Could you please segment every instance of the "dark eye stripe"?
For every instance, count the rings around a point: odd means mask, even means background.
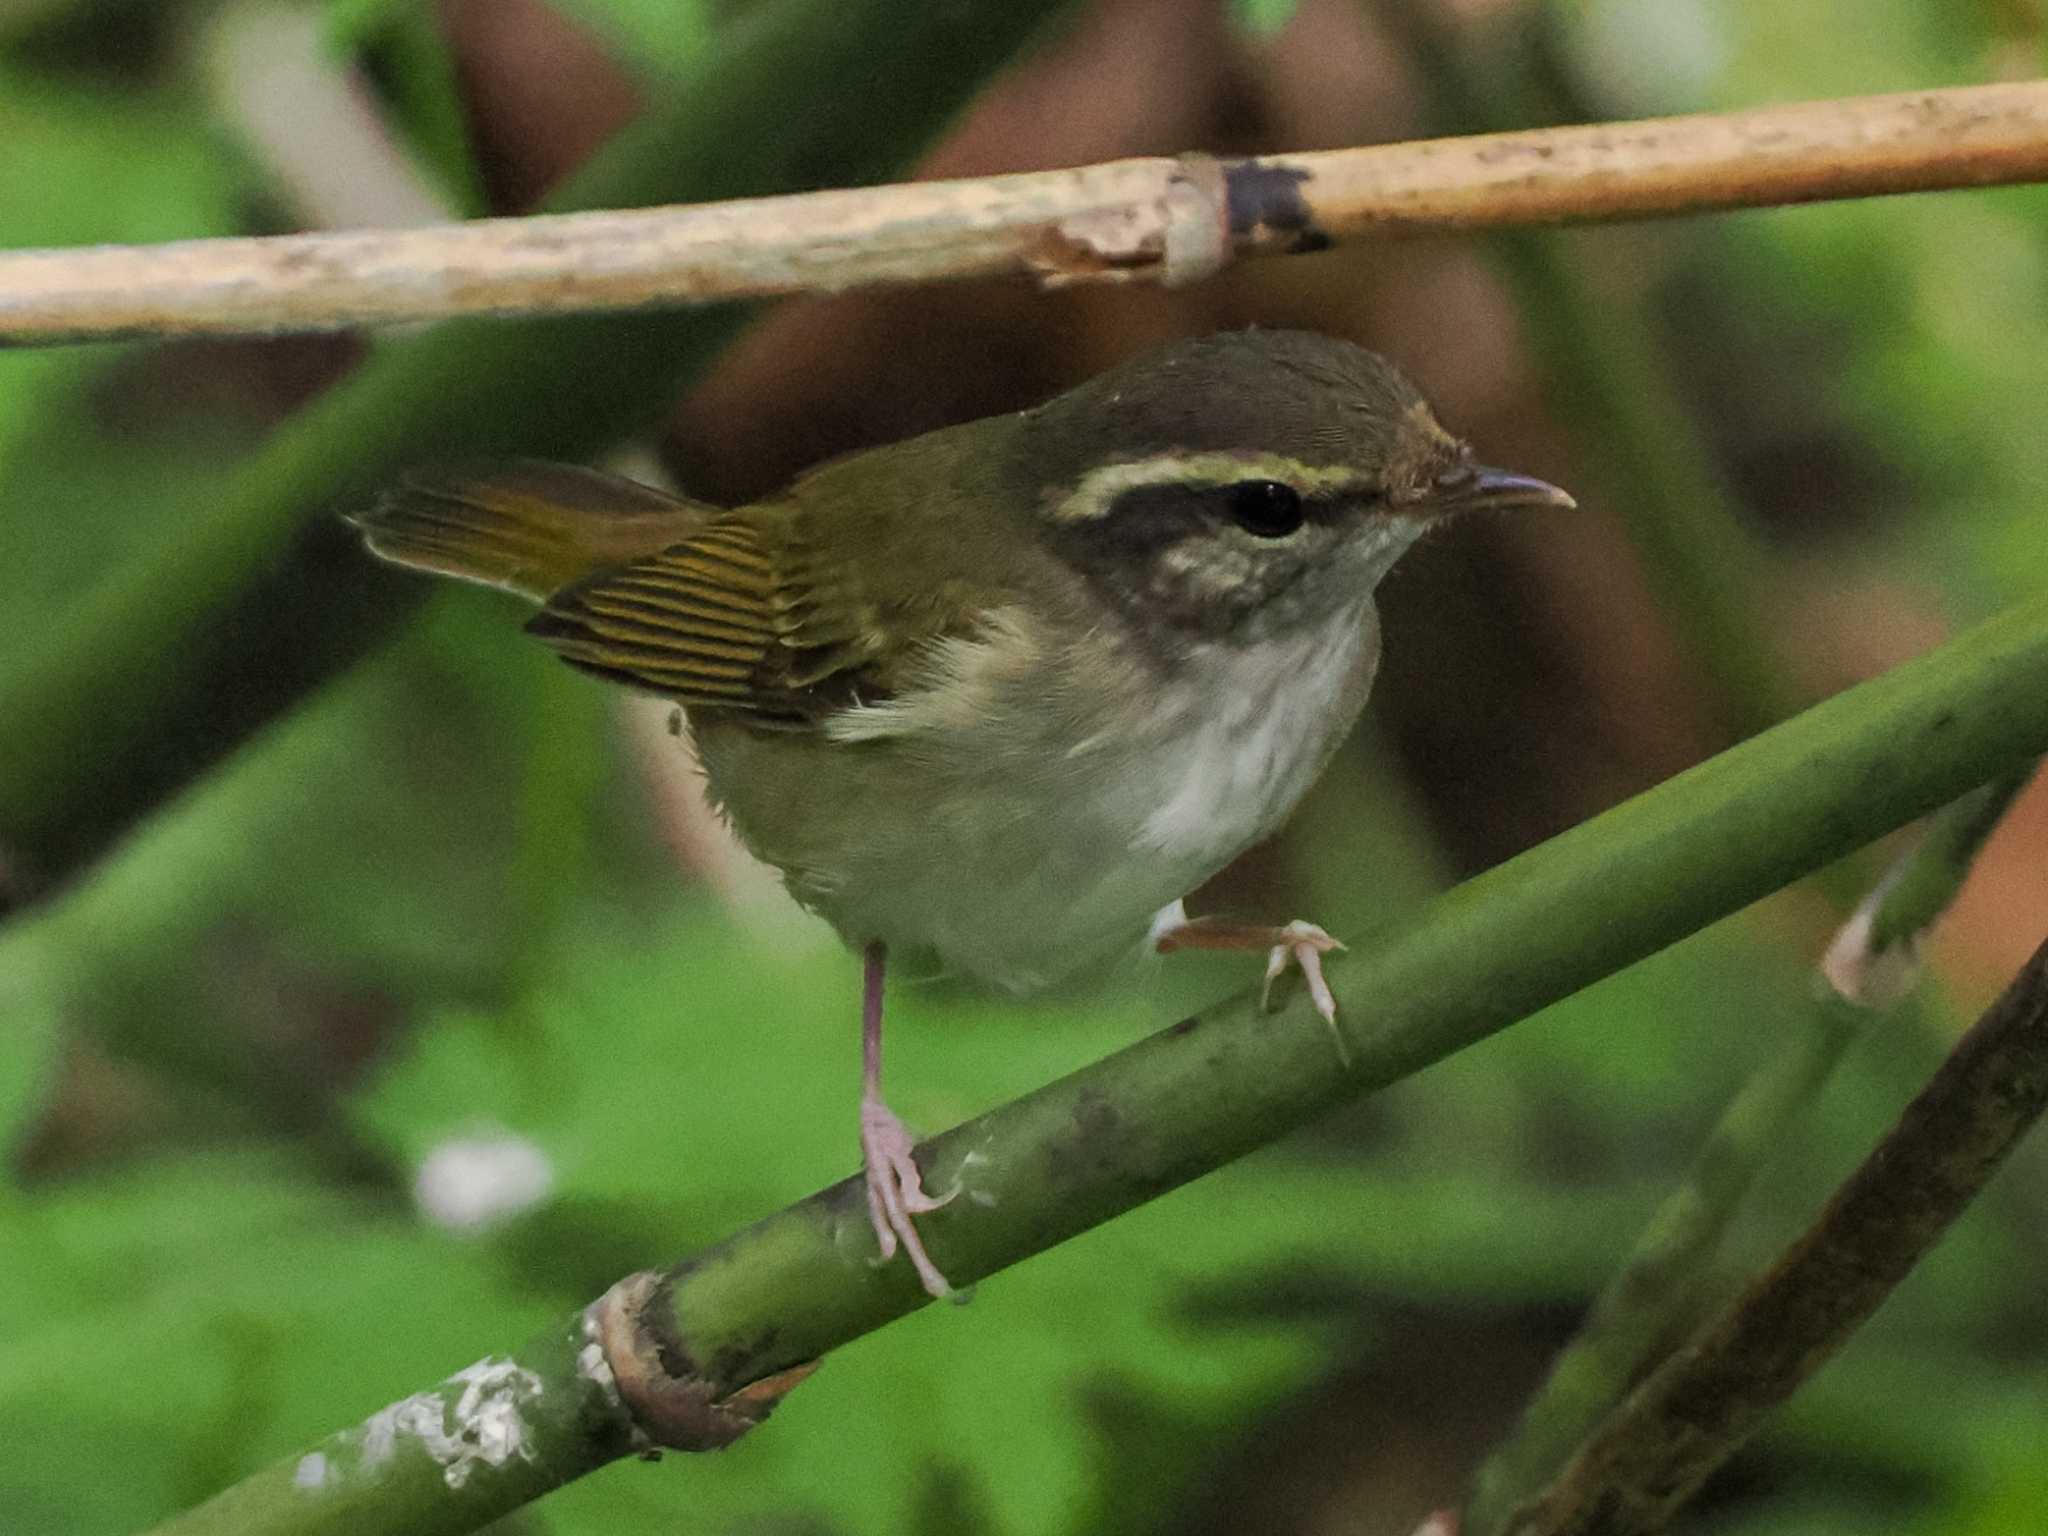
[[[1130,488],[1118,495],[1101,517],[1065,529],[1079,542],[1099,550],[1115,550],[1137,555],[1170,545],[1213,525],[1221,510],[1213,489],[1177,481]]]
[[[1239,514],[1238,498],[1249,495],[1240,487],[1279,485],[1283,492],[1295,489],[1260,476],[1239,481],[1202,483],[1166,482],[1132,487],[1120,493],[1097,517],[1054,524],[1055,542],[1065,557],[1087,568],[1106,562],[1143,567],[1158,550],[1225,528],[1244,528],[1256,534]],[[1274,506],[1273,531],[1259,536],[1279,541],[1304,523],[1330,524],[1373,515],[1379,503],[1358,487],[1296,497],[1296,522],[1282,527]],[[1256,498],[1265,502],[1269,493],[1259,491]]]

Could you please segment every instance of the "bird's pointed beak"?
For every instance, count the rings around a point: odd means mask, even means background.
[[[1476,511],[1503,511],[1529,508],[1572,509],[1578,504],[1570,494],[1547,481],[1489,466],[1477,465],[1450,483],[1441,483],[1425,504],[1432,517]]]

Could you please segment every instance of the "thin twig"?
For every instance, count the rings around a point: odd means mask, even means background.
[[[2041,946],[1992,1008],[1973,1026],[1889,1133],[1836,1193],[1814,1225],[1774,1265],[1643,1383],[1601,1429],[1586,1441],[1551,1486],[1508,1521],[1510,1536],[1644,1536],[1662,1530],[1702,1483],[1746,1442],[1766,1414],[1816,1371],[1876,1309],[1973,1199],[2048,1104],[2048,944]]]
[[[484,220],[449,227],[0,253],[0,344],[37,345],[122,336],[326,329],[469,314],[608,310],[1008,274],[1052,284],[1140,279],[1183,282],[1210,274],[1236,253],[1298,253],[1383,233],[1626,218],[2048,179],[2048,82],[2022,82],[1777,106],[1742,112],[1499,134],[1230,161],[1195,156],[1125,160],[1075,169],[652,209]]]

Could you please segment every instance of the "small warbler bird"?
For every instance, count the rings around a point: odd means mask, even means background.
[[[948,1292],[911,1219],[946,1202],[923,1189],[910,1135],[880,1094],[884,956],[907,956],[1010,992],[1030,991],[1149,943],[1266,951],[1268,983],[1295,962],[1325,1019],[1336,1020],[1319,959],[1337,944],[1318,926],[1190,922],[1180,899],[1282,823],[1360,714],[1381,652],[1373,589],[1424,530],[1455,511],[1573,504],[1554,485],[1480,465],[1391,364],[1356,345],[1308,333],[1247,330],[1185,341],[1125,364],[1036,408],[946,429],[823,464],[769,500],[726,510],[584,469],[531,462],[406,480],[356,521],[376,555],[406,566],[513,590],[542,606],[525,627],[577,668],[681,705],[717,806],[802,905],[824,916],[865,958],[860,1134],[871,1218],[884,1261],[902,1245],[930,1293]]]

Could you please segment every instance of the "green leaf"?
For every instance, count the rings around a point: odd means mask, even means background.
[[[333,1418],[361,1416],[410,1391],[414,1377],[437,1362],[453,1369],[488,1351],[505,1330],[537,1325],[546,1314],[501,1285],[479,1254],[356,1199],[314,1189],[271,1161],[242,1155],[170,1164],[74,1182],[0,1206],[0,1375],[0,1530],[91,1536],[133,1531],[318,1434]]]
[[[254,438],[262,423],[224,413],[209,389],[219,366],[140,348],[0,352],[0,508],[0,600],[10,639],[24,643],[68,615],[145,531],[179,519],[206,499],[224,461]],[[175,93],[134,87],[116,91],[73,78],[58,83],[0,63],[0,246],[23,247],[213,235],[235,231],[248,180],[246,166]],[[0,645],[0,675],[24,647]]]

